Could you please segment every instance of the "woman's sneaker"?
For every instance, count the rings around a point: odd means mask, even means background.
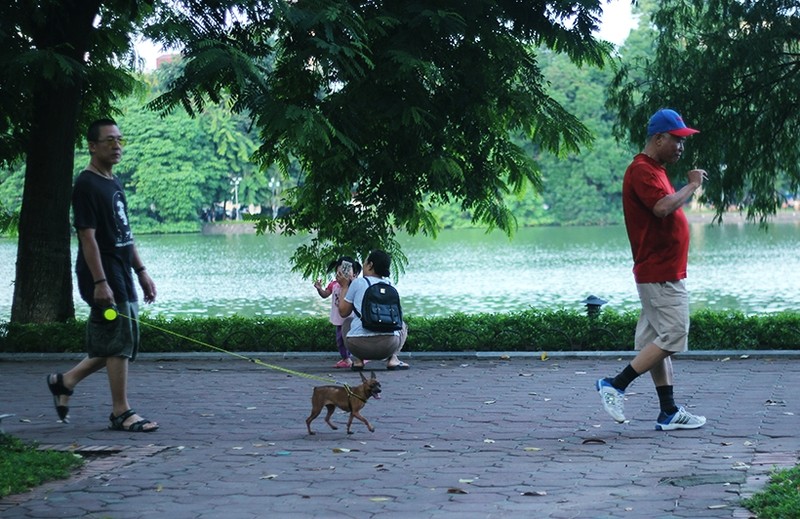
[[[682,429],[694,429],[702,427],[706,422],[705,416],[697,416],[690,413],[681,406],[675,414],[669,415],[662,411],[659,416],[655,428],[657,430],[664,431]]]
[[[624,409],[624,392],[619,390],[612,385],[608,379],[599,379],[596,383],[596,388],[600,394],[604,408],[609,415],[616,421],[620,423],[625,422]]]

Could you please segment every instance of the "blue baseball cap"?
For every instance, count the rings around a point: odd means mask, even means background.
[[[668,133],[680,137],[685,137],[699,132],[699,130],[687,127],[682,118],[676,111],[669,109],[661,109],[652,115],[648,123],[648,137],[660,133]]]

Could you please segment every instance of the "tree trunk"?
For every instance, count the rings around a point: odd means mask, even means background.
[[[30,128],[26,150],[26,172],[20,216],[15,286],[11,314],[11,322],[26,323],[62,322],[74,317],[70,240],[70,210],[77,123],[82,104],[83,76],[76,70],[66,71],[62,69],[55,72],[53,77],[42,77],[32,96]],[[38,9],[31,11],[32,41],[37,50],[57,52],[79,64],[84,63],[93,22],[99,7],[99,0],[64,0],[44,4]]]
[[[34,100],[34,120],[31,128],[29,149],[26,160],[25,182],[20,216],[15,288],[10,321],[22,323],[64,321],[74,316],[70,245],[70,224],[69,220],[77,113],[80,102],[80,88],[76,86],[56,89],[41,88]]]

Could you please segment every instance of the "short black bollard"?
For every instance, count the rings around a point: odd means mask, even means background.
[[[586,305],[586,310],[588,318],[596,318],[600,313],[602,305],[607,303],[607,301],[601,298],[599,298],[593,295],[591,295],[585,299],[580,302]]]

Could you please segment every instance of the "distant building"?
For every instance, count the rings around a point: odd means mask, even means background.
[[[181,59],[181,55],[178,53],[174,53],[170,54],[164,54],[157,57],[156,62],[156,69],[160,68],[164,63],[173,63],[178,61]]]

